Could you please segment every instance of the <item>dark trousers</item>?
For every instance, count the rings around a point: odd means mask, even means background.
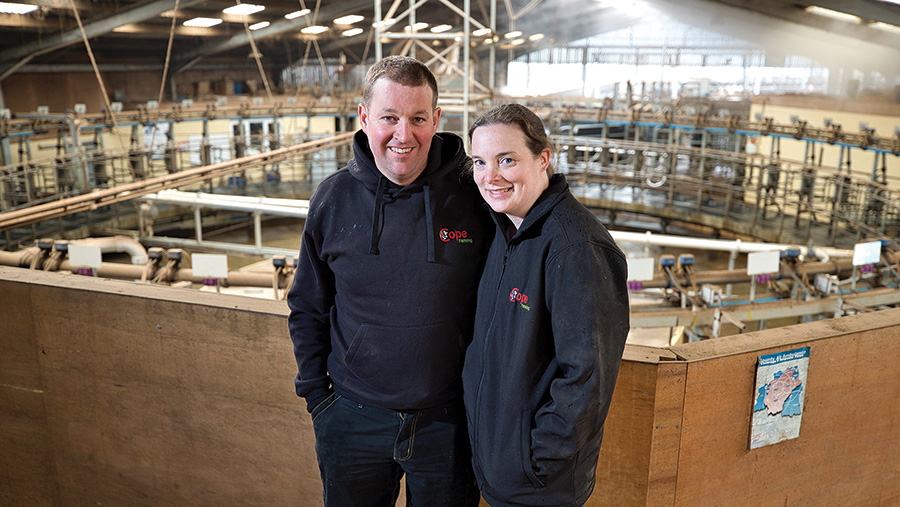
[[[402,413],[353,402],[335,393],[317,406],[312,413],[316,442],[315,446],[324,489],[325,507],[393,507],[398,497],[401,477],[406,476],[407,507],[460,507],[477,506],[480,498],[473,474],[464,410],[461,402],[421,412]]]

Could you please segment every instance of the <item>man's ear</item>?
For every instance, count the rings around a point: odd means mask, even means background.
[[[433,129],[435,133],[437,132],[442,111],[440,107],[436,107],[434,111],[433,124]]]
[[[366,109],[364,104],[360,103],[358,106],[358,116],[361,128],[364,130],[367,128],[368,118]]]

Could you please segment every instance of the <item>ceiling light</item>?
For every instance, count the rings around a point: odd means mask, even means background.
[[[385,28],[394,25],[397,21],[397,20],[393,18],[387,18],[379,22],[373,22],[372,26],[375,27]]]
[[[429,24],[424,22],[417,22],[410,27],[410,26],[407,26],[403,29],[406,31],[418,31],[423,30],[429,26]]]
[[[349,37],[357,35],[363,33],[363,29],[361,28],[354,28],[342,32],[341,36]]]
[[[365,18],[360,15],[348,15],[334,19],[334,23],[340,25],[350,25],[363,20]]]
[[[248,15],[256,13],[261,11],[265,9],[265,7],[261,5],[247,4],[239,4],[223,9],[222,13],[233,15]]]
[[[896,33],[900,33],[900,26],[885,23],[881,22],[875,22],[869,25],[869,26],[876,29]]]
[[[430,31],[433,33],[440,33],[445,32],[453,28],[452,27],[452,26],[448,24],[441,24],[443,25],[438,25],[431,28]]]
[[[505,39],[512,39],[520,36],[524,33],[520,31],[513,31],[506,33],[504,36]]]
[[[486,35],[491,33],[491,29],[487,28],[481,28],[483,29],[479,29],[472,32],[471,35],[478,37]]]
[[[223,22],[219,19],[202,17],[197,17],[192,19],[188,20],[183,23],[184,26],[193,27],[209,27],[217,25]]]
[[[0,13],[7,14],[26,14],[33,11],[38,9],[38,6],[34,5],[29,5],[14,3],[0,2]]]
[[[301,33],[308,34],[319,34],[324,32],[328,30],[327,27],[316,25],[312,25],[301,29]]]
[[[251,30],[256,30],[267,27],[270,25],[270,21],[263,21],[250,25],[249,28]]]
[[[528,37],[528,40],[533,42],[536,41],[540,40],[544,38],[544,34],[540,33],[538,33],[532,35]]]
[[[510,44],[514,46],[520,45],[524,43],[525,41],[525,39],[516,39],[510,42]]]
[[[806,12],[838,20],[855,23],[859,23],[862,21],[859,17],[842,12],[815,6],[810,6],[805,9]]]
[[[292,12],[285,15],[284,14],[284,18],[289,20],[292,19],[309,14],[311,12],[310,9],[303,9],[301,10]]]

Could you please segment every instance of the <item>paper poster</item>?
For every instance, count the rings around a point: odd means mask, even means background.
[[[810,348],[806,347],[796,350],[760,356],[757,369],[757,376],[751,424],[750,448],[753,449],[795,438],[799,436],[807,379]]]

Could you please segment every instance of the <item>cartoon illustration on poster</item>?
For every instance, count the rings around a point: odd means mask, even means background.
[[[774,354],[760,356],[757,369],[757,377],[751,424],[750,448],[753,449],[795,438],[799,436],[807,379],[810,348],[805,348]]]

